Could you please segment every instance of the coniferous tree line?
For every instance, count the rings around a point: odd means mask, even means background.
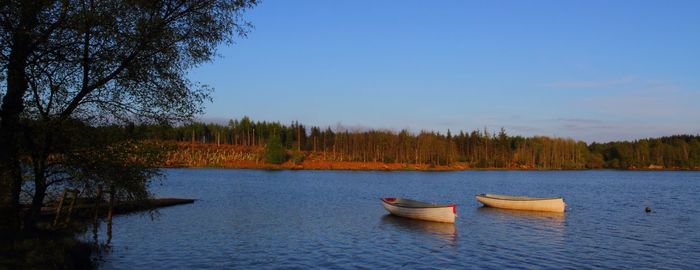
[[[617,168],[621,169],[668,168],[691,169],[700,167],[700,135],[683,135],[618,142],[588,144],[568,138],[555,138],[543,136],[526,137],[508,135],[503,128],[494,133],[487,129],[453,133],[449,130],[445,133],[424,130],[417,133],[402,130],[398,132],[386,130],[350,130],[339,125],[335,129],[304,125],[296,121],[286,126],[278,122],[254,121],[246,117],[229,121],[228,125],[198,122],[179,126],[161,125],[130,125],[125,128],[134,136],[141,139],[164,140],[197,143],[234,145],[252,147],[264,147],[273,136],[285,149],[313,154],[327,161],[375,162],[446,166],[464,164],[474,168],[528,168],[553,169]]]

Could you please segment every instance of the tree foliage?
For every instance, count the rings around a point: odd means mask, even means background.
[[[133,156],[147,157],[144,146],[125,137],[115,140],[93,140],[102,135],[95,127],[107,124],[123,124],[129,122],[157,122],[165,124],[188,119],[202,111],[202,102],[209,98],[210,88],[189,81],[185,74],[190,68],[211,60],[219,43],[231,43],[235,37],[245,35],[251,25],[242,19],[242,13],[256,4],[256,0],[212,1],[178,0],[135,0],[113,1],[76,0],[54,1],[46,0],[30,1],[4,0],[0,3],[0,93],[3,102],[0,108],[0,208],[3,217],[1,230],[18,227],[20,214],[24,215],[24,227],[32,227],[45,196],[46,189],[53,185],[70,185],[74,179],[82,179],[93,184],[105,182],[131,196],[143,197],[147,180],[156,174],[148,158],[133,160]],[[29,212],[20,213],[20,197],[24,179],[30,179],[34,188]]]
[[[273,164],[279,164],[283,163],[287,160],[287,156],[286,151],[280,141],[276,136],[272,136],[267,141],[265,145],[265,162]]]

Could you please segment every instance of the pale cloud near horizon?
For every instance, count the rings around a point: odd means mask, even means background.
[[[671,85],[645,85],[632,88],[632,90],[614,94],[601,96],[591,96],[579,101],[582,106],[594,109],[601,113],[609,114],[616,117],[622,117],[640,119],[669,117],[678,119],[695,116],[699,116],[700,112],[696,103],[700,96],[698,92]]]
[[[553,121],[567,122],[583,124],[598,124],[603,123],[603,121],[595,119],[575,118],[557,118],[552,120],[555,120]]]
[[[615,129],[618,125],[613,124],[609,122],[596,119],[569,118],[560,118],[553,120],[565,130],[604,130]]]
[[[298,115],[293,118],[283,119],[273,119],[274,113],[253,115],[249,115],[254,121],[271,120],[287,124],[294,119],[308,126],[330,127],[334,129],[363,131],[370,130],[388,130],[396,132],[406,129],[415,134],[423,130],[445,133],[448,129],[454,134],[487,128],[489,133],[497,132],[502,126],[509,135],[536,136],[553,136],[593,142],[603,142],[623,140],[634,140],[649,137],[700,133],[700,110],[696,104],[700,97],[700,90],[691,85],[664,80],[629,75],[610,79],[584,81],[558,81],[547,85],[559,87],[555,94],[551,91],[538,91],[532,95],[539,98],[529,99],[514,105],[506,106],[500,103],[500,99],[485,99],[477,101],[489,106],[477,106],[473,104],[465,103],[464,107],[471,110],[461,110],[446,106],[438,108],[428,107],[412,107],[410,112],[401,109],[390,113],[365,113],[362,122],[352,117],[356,114],[340,114],[333,122],[314,115]],[[226,124],[230,118],[205,116],[198,120]],[[366,105],[371,108],[377,104]]]
[[[585,122],[607,120],[622,120],[622,119],[659,124],[665,124],[664,118],[669,118],[675,121],[682,120],[689,122],[694,117],[700,117],[700,111],[695,101],[700,100],[700,89],[692,89],[670,82],[660,80],[640,79],[630,75],[621,78],[595,81],[561,81],[548,84],[553,87],[562,88],[580,88],[605,89],[610,91],[598,91],[586,94],[570,101],[568,108],[582,112],[586,112],[589,116],[563,115],[556,120],[579,124]]]
[[[697,128],[700,124],[700,110],[696,104],[700,97],[700,90],[668,82],[656,80],[640,80],[636,79],[621,83],[609,88],[617,91],[599,92],[573,101],[569,106],[575,110],[586,112],[590,116],[580,117],[576,115],[556,119],[564,133],[574,134],[589,141],[597,141],[632,140],[650,137],[667,136],[681,134],[697,134]]]
[[[547,87],[552,88],[608,88],[628,84],[636,81],[635,76],[627,75],[622,77],[604,80],[573,80],[555,81],[543,84]]]

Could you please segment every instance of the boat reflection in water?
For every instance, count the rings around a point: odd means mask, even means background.
[[[553,236],[563,236],[565,227],[566,215],[564,212],[546,212],[503,209],[484,206],[477,208],[477,214],[491,216],[494,221],[501,223],[505,223],[520,227],[530,227],[541,232],[549,233]]]
[[[391,225],[399,229],[430,235],[448,241],[452,243],[456,243],[457,237],[457,230],[454,223],[448,223],[427,221],[411,219],[388,214],[382,217],[381,221],[382,225],[386,224]]]

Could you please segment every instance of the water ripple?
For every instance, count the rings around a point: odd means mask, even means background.
[[[700,265],[700,172],[634,172],[612,171],[538,172],[483,171],[440,173],[402,172],[275,171],[191,169],[167,169],[168,180],[162,186],[154,187],[160,196],[200,198],[195,204],[162,209],[159,218],[152,220],[146,215],[116,216],[112,251],[100,267],[106,269],[310,269],[375,269],[380,268],[443,269],[697,269]],[[424,222],[387,215],[377,201],[382,196],[403,196],[437,202],[458,203],[458,221],[454,224]],[[481,208],[472,195],[485,192],[520,194],[536,196],[563,195],[569,206],[563,215]],[[642,210],[650,205],[654,212],[647,214]]]

